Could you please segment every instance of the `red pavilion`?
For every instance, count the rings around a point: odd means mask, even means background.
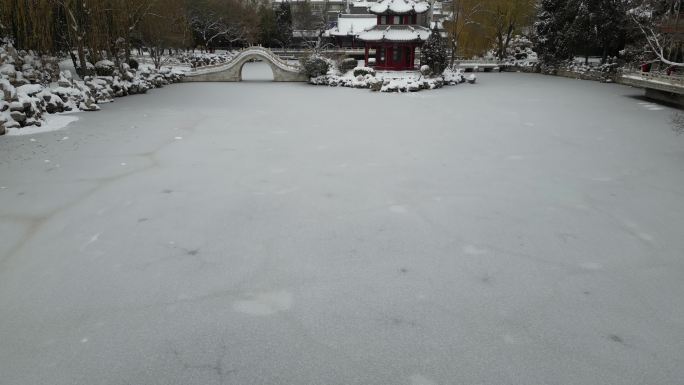
[[[404,0],[380,0],[369,8],[370,13],[377,15],[377,25],[359,34],[358,39],[365,42],[365,64],[369,66],[369,50],[375,50],[375,68],[383,70],[414,70],[415,56],[415,49],[423,44],[430,35],[430,30],[419,24],[422,15],[429,10],[430,6],[426,1]]]

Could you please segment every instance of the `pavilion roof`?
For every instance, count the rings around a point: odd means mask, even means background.
[[[425,1],[415,0],[380,0],[372,5],[369,9],[369,12],[375,14],[410,14],[414,13],[419,14],[427,12],[430,7],[429,3]]]
[[[420,26],[404,25],[378,25],[373,28],[360,33],[358,37],[361,40],[369,42],[411,42],[426,41],[430,35],[431,32],[428,28]]]
[[[344,14],[339,16],[337,26],[326,31],[325,36],[354,36],[374,27],[377,23],[377,16],[365,14],[353,15],[348,15]]]

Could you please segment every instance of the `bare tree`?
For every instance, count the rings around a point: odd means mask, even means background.
[[[481,18],[485,11],[485,2],[477,0],[463,0],[459,1],[451,1],[450,14],[443,23],[448,35],[448,40],[451,50],[450,66],[453,66],[456,56],[467,30],[481,24]]]
[[[494,0],[490,2],[492,7],[487,12],[491,14],[491,27],[497,47],[497,56],[500,61],[504,59],[512,37],[515,32],[519,30],[521,26],[529,25],[534,14],[535,8],[535,0]]]
[[[632,19],[641,31],[645,37],[648,45],[656,57],[663,63],[671,66],[684,67],[684,63],[674,61],[669,59],[666,53],[667,44],[666,42],[667,38],[663,34],[658,32],[653,19],[651,10],[636,9],[631,12]],[[680,26],[680,20],[682,0],[676,0],[672,6],[672,10],[667,21],[676,28]],[[648,23],[637,18],[638,14],[646,15]]]
[[[196,6],[190,11],[189,22],[191,27],[201,40],[205,49],[209,48],[215,40],[220,39],[227,41],[231,43],[247,40],[247,27],[241,20],[230,20],[228,16],[238,13],[236,9],[221,9],[221,7],[230,6],[234,8],[240,5],[236,3],[230,4],[223,4],[217,5],[208,1]]]

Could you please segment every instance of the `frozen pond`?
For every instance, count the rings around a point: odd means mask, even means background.
[[[482,74],[478,83],[407,95],[267,82],[181,84],[118,100],[97,113],[85,113],[62,131],[0,139],[0,384],[239,384],[411,385],[486,384],[676,384],[684,377],[684,139],[672,133],[669,123],[672,110],[636,99],[639,89],[534,75]]]

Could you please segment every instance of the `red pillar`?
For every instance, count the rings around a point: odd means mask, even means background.
[[[369,49],[369,45],[367,44],[365,44],[365,66],[368,67],[368,63]]]
[[[414,65],[413,56],[413,50],[411,45],[407,46],[408,59],[408,63],[411,70],[412,70]]]

